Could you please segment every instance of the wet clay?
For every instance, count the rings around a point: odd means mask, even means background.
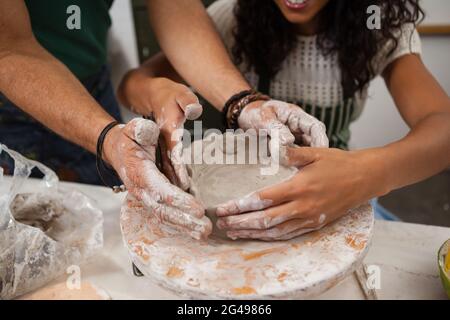
[[[11,204],[10,207],[14,217],[18,222],[34,227],[38,228],[55,240],[55,236],[52,233],[57,225],[57,220],[65,211],[64,205],[47,195],[25,193],[16,195]]]
[[[241,198],[254,192],[276,184],[286,180],[293,176],[297,171],[297,169],[280,165],[274,174],[268,174],[264,175],[262,169],[266,168],[270,165],[262,160],[268,160],[259,155],[257,145],[250,146],[250,139],[243,134],[237,135],[230,135],[226,138],[221,135],[211,135],[207,139],[195,141],[186,151],[191,153],[192,163],[187,165],[191,180],[190,185],[190,193],[202,202],[206,209],[208,217],[212,220],[214,228],[213,235],[225,237],[225,233],[217,228],[215,223],[217,219],[215,213],[217,206],[231,200]],[[243,163],[226,164],[225,160],[227,156],[233,156],[236,161],[238,152],[243,152],[239,156]],[[250,159],[252,149],[255,155],[253,163]],[[203,156],[200,160],[198,154],[194,154],[197,150]],[[262,199],[253,199],[257,208],[258,202]],[[213,163],[218,159],[223,159],[222,163]],[[220,147],[213,147],[214,142]],[[219,152],[219,155],[215,154],[212,150]],[[240,150],[239,145],[243,146]]]

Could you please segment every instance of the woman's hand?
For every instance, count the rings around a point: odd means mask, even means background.
[[[252,103],[246,106],[242,111],[238,119],[239,126],[245,130],[250,129],[254,129],[258,130],[263,129],[267,130],[270,136],[272,130],[278,130],[280,142],[280,145],[288,146],[296,143],[302,145],[314,147],[328,147],[329,143],[326,133],[326,128],[324,124],[301,109],[299,106],[275,100],[271,100],[266,102],[258,101]]]
[[[182,189],[186,191],[189,187],[189,180],[187,171],[185,165],[182,160],[182,130],[186,119],[193,120],[198,118],[202,112],[202,108],[197,97],[189,88],[182,84],[170,80],[166,78],[151,78],[139,69],[136,69],[129,72],[123,79],[118,91],[119,100],[133,111],[143,115],[148,115],[152,114],[160,128],[162,136],[160,144],[162,150],[163,170],[170,180]]]
[[[285,165],[300,167],[300,171],[287,181],[251,194],[243,198],[230,201],[218,207],[216,214],[219,218],[217,224],[219,228],[228,230],[227,235],[232,238],[246,238],[268,240],[286,240],[322,227],[347,213],[348,210],[374,197],[388,192],[386,176],[384,166],[384,160],[379,158],[375,150],[353,152],[331,149],[298,147],[294,148],[286,148]]]
[[[124,126],[113,128],[106,137],[104,145],[105,160],[113,166],[127,188],[134,198],[143,203],[150,213],[157,215],[161,223],[170,226],[178,231],[186,233],[196,239],[205,238],[209,235],[212,229],[210,220],[204,216],[204,209],[201,203],[192,196],[171,183],[158,169],[155,163],[155,153],[160,131],[157,124],[152,121],[143,119],[134,119]]]

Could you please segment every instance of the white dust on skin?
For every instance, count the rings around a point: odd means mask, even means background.
[[[187,119],[190,120],[194,120],[198,118],[199,118],[202,113],[202,106],[198,103],[194,103],[186,106],[184,113]]]
[[[234,240],[240,238],[257,239],[267,241],[273,241],[288,240],[313,231],[321,229],[324,226],[320,226],[315,228],[308,227],[314,222],[311,220],[307,220],[299,224],[295,223],[290,223],[285,227],[281,228],[277,227],[266,230],[246,230],[230,231],[226,234]]]
[[[275,100],[267,101],[263,106],[266,107],[271,107],[275,112],[282,123],[286,124],[293,133],[301,136],[304,143],[313,147],[328,147],[329,142],[326,133],[326,128],[324,124],[304,111],[298,106]]]
[[[142,199],[147,206],[158,216],[161,223],[167,223],[185,228],[189,231],[193,232],[194,237],[198,239],[207,236],[211,230],[211,223],[206,217],[198,218],[203,212],[203,207],[194,200],[192,196],[184,192],[169,182],[166,177],[161,174],[153,163],[144,163],[143,173],[146,183],[149,187],[146,191],[142,192]]]
[[[173,131],[171,135],[171,141],[166,141],[167,147],[167,156],[170,161],[171,165],[178,180],[178,185],[181,189],[186,190],[189,188],[189,178],[184,164],[182,160],[183,147],[182,140],[183,131],[181,130],[186,119],[193,120],[198,118],[202,112],[202,106],[198,103],[188,104],[184,109],[184,117],[181,117],[179,122],[175,121],[168,124],[165,115],[165,107],[161,107],[161,115],[157,120],[160,128],[166,127],[166,129],[170,127]],[[169,146],[173,144],[170,142],[176,142],[170,151]]]
[[[326,215],[322,213],[321,215],[320,213],[319,219],[318,221],[321,226],[323,223],[324,223],[326,219]]]
[[[248,110],[244,109],[239,118],[239,123],[242,128],[254,128],[272,130],[277,130],[279,133],[280,144],[285,146],[292,145],[296,139],[300,139],[304,145],[309,145],[313,147],[328,147],[329,143],[326,133],[326,128],[324,124],[304,111],[298,106],[281,101],[275,100],[271,100],[264,103],[261,107]]]
[[[181,140],[179,140],[172,150],[167,152],[168,158],[169,158],[175,173],[178,179],[179,187],[183,190],[187,190],[190,185],[189,177],[186,166],[183,162],[183,145]]]
[[[365,256],[371,237],[373,226],[373,215],[371,207],[367,204],[349,211],[347,215],[320,230],[311,232],[287,241],[280,242],[248,241],[233,241],[215,233],[203,241],[196,241],[161,223],[158,217],[131,199],[127,203],[123,205],[121,215],[121,228],[124,239],[133,261],[143,273],[153,281],[181,295],[193,298],[303,298],[320,293],[334,285],[352,272]],[[222,184],[210,183],[209,189],[220,190]],[[226,177],[235,182],[246,178],[239,176]],[[207,174],[208,170],[217,170],[206,167],[202,174]]]
[[[244,109],[238,119],[240,127],[246,129],[265,129],[269,131],[273,130],[277,132],[279,137],[279,143],[282,145],[289,145],[294,144],[295,138],[287,126],[278,118],[276,113],[272,109],[271,105],[267,104],[273,100],[264,103],[260,108],[255,108],[248,110]]]
[[[158,126],[154,122],[143,119],[134,119],[128,125],[133,127],[135,140],[142,148],[151,149],[145,153],[143,149],[136,151],[135,157],[141,160],[134,164],[139,166],[139,168],[126,168],[123,166],[120,170],[122,178],[130,191],[137,199],[142,200],[158,219],[161,223],[172,227],[178,231],[189,234],[196,239],[200,239],[206,237],[210,233],[212,228],[211,223],[207,218],[203,216],[204,209],[192,196],[184,192],[174,185],[159,171],[154,162],[154,149],[158,140],[159,130]],[[130,177],[129,171],[134,171],[140,174]]]
[[[155,146],[158,140],[160,131],[158,126],[155,122],[140,118],[131,120],[134,124],[134,134],[135,140],[139,145],[146,146],[151,146],[149,145]]]
[[[261,199],[258,193],[254,192],[242,198],[237,201],[231,200],[219,206],[216,211],[216,215],[221,216],[226,216],[234,214],[239,212],[252,211],[260,210],[269,207],[272,203],[272,201],[268,199]]]

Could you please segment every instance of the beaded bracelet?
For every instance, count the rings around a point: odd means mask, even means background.
[[[225,106],[223,111],[224,113],[225,123],[227,128],[236,129],[239,127],[238,123],[238,119],[243,109],[249,104],[256,101],[267,101],[272,99],[268,96],[253,90],[247,90],[242,92],[230,98]]]

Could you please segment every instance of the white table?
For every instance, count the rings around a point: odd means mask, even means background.
[[[380,271],[380,289],[376,291],[379,299],[447,299],[446,295],[440,282],[437,265],[437,252],[439,248],[450,236],[450,228],[437,227],[396,222],[376,221],[372,245],[364,262],[368,266],[373,265],[378,266]],[[115,195],[107,188],[78,184],[64,184],[75,188],[93,198],[104,213],[104,247],[98,256],[81,266],[81,276],[83,281],[88,281],[97,286],[104,289],[113,299],[179,299],[174,294],[153,284],[147,279],[134,276],[128,254],[123,244],[119,226],[119,216],[120,206],[124,195]],[[362,292],[354,274],[330,290],[315,298],[320,299],[366,299]]]

